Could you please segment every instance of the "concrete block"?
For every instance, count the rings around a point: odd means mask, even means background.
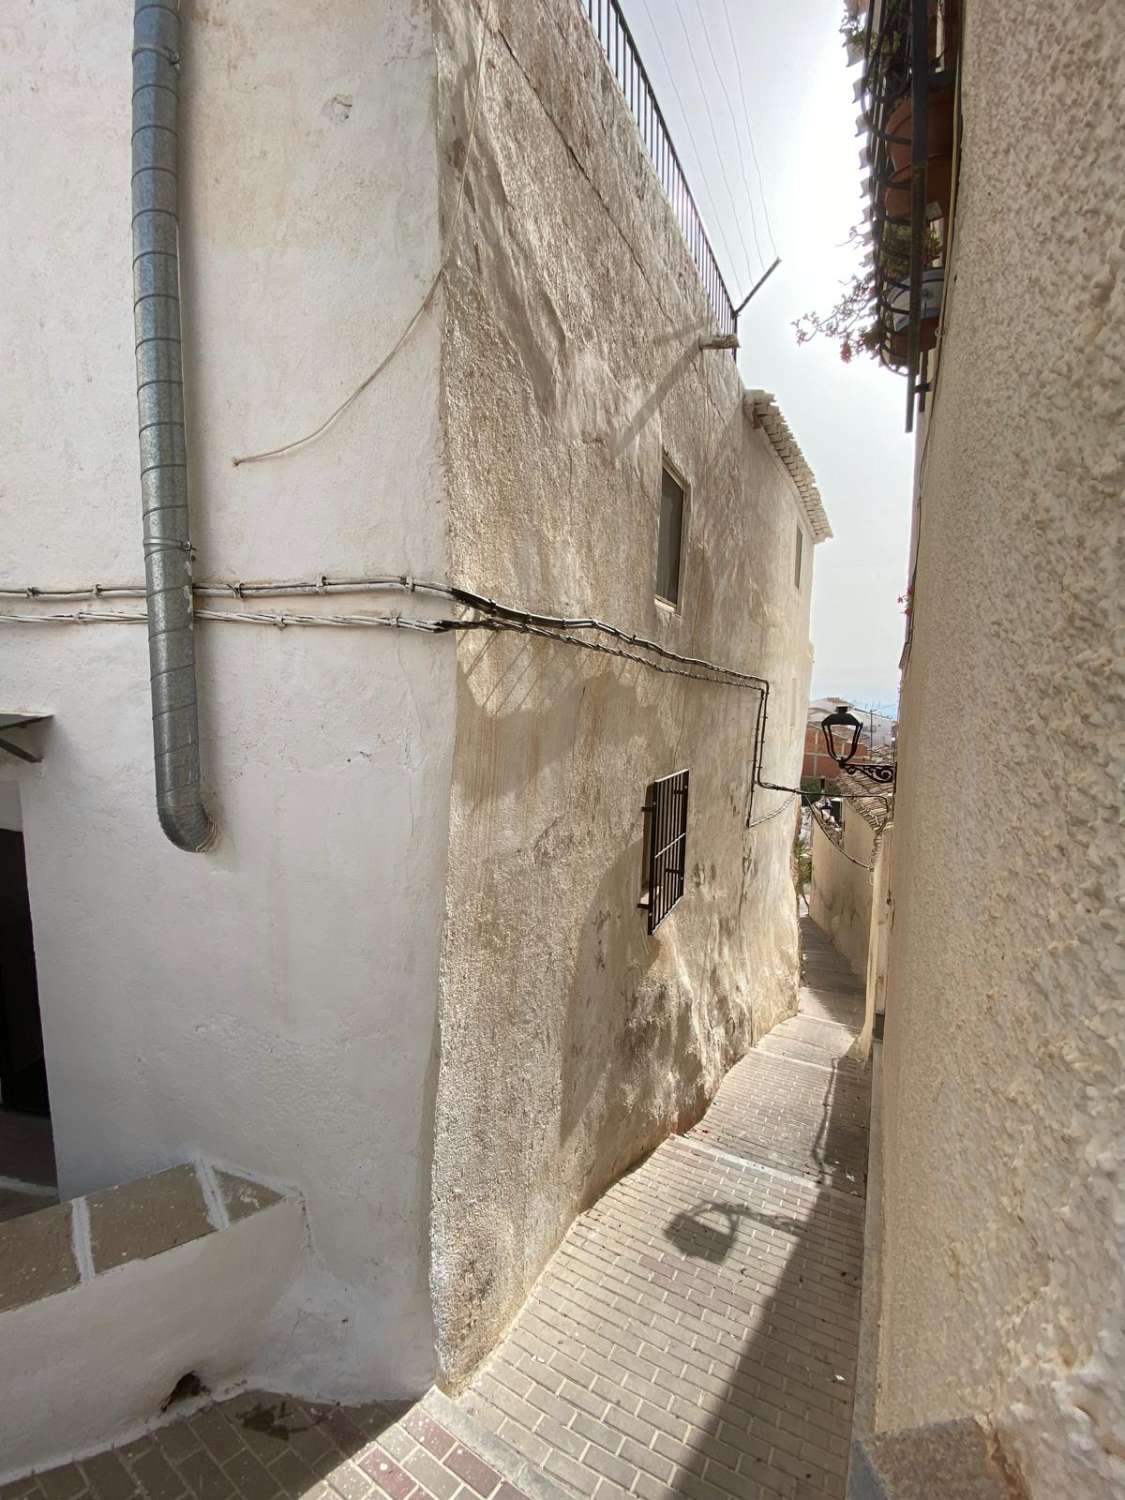
[[[79,1271],[73,1254],[70,1204],[64,1204],[46,1208],[0,1224],[0,1314],[75,1286],[79,1280]]]
[[[258,1350],[270,1312],[294,1276],[304,1243],[304,1213],[300,1201],[202,1165],[179,1167],[0,1224],[0,1383],[6,1399],[0,1417],[0,1482],[107,1446],[155,1418],[181,1378],[190,1371],[206,1388],[215,1389],[244,1373]],[[102,1482],[90,1481],[102,1500],[113,1500],[114,1464],[98,1459]],[[209,1474],[213,1459],[204,1452],[187,1456]],[[196,1436],[212,1448],[203,1416]]]

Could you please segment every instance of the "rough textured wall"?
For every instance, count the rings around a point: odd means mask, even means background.
[[[63,1190],[71,1194],[155,1170],[195,1150],[302,1191],[313,1249],[263,1378],[331,1393],[417,1391],[434,1369],[427,1277],[429,1144],[454,686],[453,643],[370,631],[199,625],[204,787],[222,834],[212,854],[183,855],[164,840],[155,815],[145,629],[109,624],[8,629],[3,635],[5,705],[53,712],[41,767],[7,768],[20,776],[50,1085]],[[199,578],[283,578],[390,570],[442,573],[446,564],[438,398],[439,326],[424,322],[393,366],[321,441],[281,461],[234,469],[231,455],[294,438],[314,427],[377,362],[433,277],[438,255],[433,46],[428,16],[409,0],[252,0],[185,4],[183,271],[194,534]],[[108,0],[44,7],[18,0],[4,9],[0,144],[8,212],[3,217],[6,445],[3,580],[35,585],[135,582],[143,577],[130,270],[130,5]],[[356,609],[364,602],[310,599],[291,609]]]
[[[968,9],[964,82],[965,148],[947,329],[922,470],[914,638],[906,677],[896,819],[895,905],[886,1029],[885,1289],[878,1426],[897,1427],[978,1410],[994,1412],[1036,1495],[1091,1500],[1125,1492],[1125,1045],[1122,1016],[1120,784],[1123,766],[1122,499],[1125,484],[1125,169],[1125,59],[1119,6],[1088,0],[1068,7],[1037,0],[1020,6],[975,4]]]
[[[812,846],[812,878],[809,905],[812,919],[829,937],[857,975],[867,975],[872,905],[872,869],[875,830],[852,803],[845,803],[843,832],[839,846],[813,821]]]
[[[434,1296],[444,1377],[455,1380],[490,1347],[577,1210],[669,1131],[697,1118],[727,1067],[795,1004],[796,928],[789,855],[795,821],[788,813],[746,834],[755,693],[663,675],[601,655],[526,637],[474,635],[462,641],[445,943],[434,1213]],[[774,681],[766,776],[788,782],[797,774],[807,698],[811,538],[805,537],[806,578],[793,586],[797,494],[764,435],[743,416],[741,387],[730,354],[697,350],[711,319],[698,279],[621,98],[575,0],[499,1],[487,49],[483,98],[449,287],[443,360],[453,571],[470,586],[533,607],[608,619],[686,652],[762,673]],[[692,772],[685,898],[651,939],[639,907],[643,801],[648,782],[685,766]],[[446,205],[456,196],[466,86],[480,21],[469,6],[442,0],[437,27]],[[681,614],[664,611],[653,599],[663,450],[689,483]],[[759,792],[754,815],[772,812],[784,798]]]

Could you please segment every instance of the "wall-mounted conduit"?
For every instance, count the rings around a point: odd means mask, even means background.
[[[192,558],[189,527],[187,444],[184,414],[178,243],[178,123],[180,64],[179,0],[136,0],[132,56],[132,219],[135,333],[144,552],[157,810],[161,826],[172,843],[186,851],[201,852],[213,842],[215,831],[201,798],[198,714],[193,628]]]

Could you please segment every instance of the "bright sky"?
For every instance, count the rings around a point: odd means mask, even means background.
[[[836,346],[821,338],[799,348],[791,323],[805,311],[829,311],[857,258],[842,243],[862,215],[853,87],[859,68],[849,68],[838,32],[844,5],[834,0],[621,0],[736,305],[773,258],[743,111],[740,71],[769,217],[781,264],[740,318],[740,367],[744,383],[774,392],[819,483],[835,537],[816,548],[812,628],[815,657],[811,696],[836,695],[864,705],[895,705],[904,620],[896,598],[906,590],[913,444],[904,432],[905,382],[864,356],[845,366]]]

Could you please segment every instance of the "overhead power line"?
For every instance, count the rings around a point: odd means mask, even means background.
[[[736,273],[738,269],[721,217],[717,211],[716,200],[704,169],[704,159],[691,124],[691,117],[679,89],[675,71],[666,51],[660,31],[648,7],[648,0],[640,0],[664,64],[673,93],[678,103],[686,132],[695,155],[699,172],[699,186],[706,191],[712,223],[726,257],[728,267],[732,273]]]
[[[723,0],[723,11],[731,46],[731,50],[737,75],[747,137],[756,174],[767,235],[775,258],[779,255],[770,220],[767,200],[756,148],[745,84],[741,51],[738,46],[730,16],[728,0]]]
[[[742,133],[739,128],[730,94],[718,62],[712,42],[710,31],[705,22],[700,5],[700,0],[696,0],[701,26],[713,68],[729,114],[737,147],[743,182],[750,219],[752,235],[760,266],[765,266],[765,257],[762,252],[754,206],[754,195],[747,168]]]
[[[687,53],[700,91],[700,95],[708,122],[731,212],[746,261],[748,281],[753,281],[755,277],[754,265],[742,225],[742,216],[738,213],[734,195],[727,172],[725,154],[721,145],[709,97],[691,40],[691,36],[681,10],[676,6],[676,12],[685,41]]]

